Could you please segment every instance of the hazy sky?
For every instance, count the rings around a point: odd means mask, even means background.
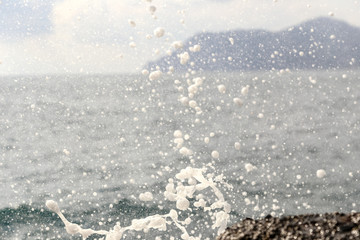
[[[147,61],[164,55],[171,49],[171,43],[178,40],[182,41],[198,32],[205,31],[223,31],[233,29],[241,29],[259,28],[275,31],[294,25],[306,20],[320,16],[328,16],[331,11],[336,18],[360,27],[360,0],[217,0],[66,0],[0,0],[0,74],[84,73],[100,73],[139,72]],[[153,30],[158,27],[163,27],[166,33],[162,38],[153,37],[147,40],[147,35],[154,35]],[[149,10],[150,5],[156,7],[155,13],[151,14]],[[129,20],[133,20],[136,24],[135,28],[129,24]],[[137,44],[135,48],[129,47],[130,43]]]

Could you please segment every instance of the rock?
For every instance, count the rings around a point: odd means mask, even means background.
[[[250,218],[247,218],[227,228],[227,230],[215,239],[219,240],[230,240],[253,239],[263,240],[268,239],[338,239],[360,239],[360,213],[349,213],[347,214],[335,212],[336,213],[314,214],[291,216],[286,216],[279,218],[268,215],[264,218],[255,220]]]

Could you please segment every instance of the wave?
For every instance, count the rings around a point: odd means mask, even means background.
[[[51,226],[60,230],[63,227],[62,222],[59,221],[56,215],[49,211],[44,208],[38,208],[28,205],[24,204],[14,208],[6,208],[0,209],[0,239],[44,239],[48,238],[49,228]],[[55,236],[51,236],[51,239],[55,239]]]
[[[55,216],[52,212],[47,210],[43,208],[35,208],[29,205],[22,204],[24,205],[21,205],[16,208],[6,208],[0,209],[0,226],[8,226],[16,224],[26,224],[35,222],[40,223],[52,222],[52,221],[56,222],[57,220],[57,216]]]
[[[98,214],[102,214],[106,212],[112,216],[116,216],[120,217],[123,216],[129,218],[141,218],[145,216],[156,214],[163,214],[167,213],[171,210],[157,207],[159,206],[153,205],[148,206],[144,204],[140,204],[133,201],[129,199],[124,198],[117,203],[112,205],[110,211],[108,205],[105,205],[101,208],[90,208],[80,212],[71,212],[70,217],[76,216],[80,216],[85,218],[88,216],[94,217],[94,215]],[[0,226],[7,226],[17,224],[27,224],[35,222],[40,223],[44,222],[45,223],[57,222],[62,224],[57,215],[50,211],[45,208],[34,207],[26,204],[23,204],[15,208],[6,208],[0,209]]]
[[[57,215],[50,211],[45,207],[36,207],[24,204],[14,208],[6,208],[0,209],[0,239],[79,239],[79,236],[71,236],[64,231],[64,224]],[[146,204],[137,202],[132,199],[124,198],[113,204],[104,204],[100,207],[90,207],[86,208],[82,207],[77,209],[71,206],[71,210],[64,213],[69,220],[80,225],[85,228],[99,229],[104,227],[109,229],[112,228],[115,222],[120,222],[121,226],[126,226],[130,225],[133,219],[138,219],[157,214],[166,214],[170,212],[172,206],[160,206],[153,204]],[[192,214],[197,217],[192,219],[197,223],[194,226],[198,227],[205,224],[208,215],[201,210],[192,209]],[[135,232],[127,232],[128,237],[135,239],[141,233]],[[236,218],[242,217],[239,213],[233,211],[229,214]],[[97,239],[98,235],[93,235],[90,239]],[[168,230],[178,231],[179,230],[171,227]],[[161,233],[162,236],[167,235],[171,233]],[[103,226],[98,226],[101,221]],[[180,219],[182,214],[179,214]]]
[[[0,209],[0,239],[44,239],[49,238],[54,239],[78,239],[78,237],[72,237],[65,232],[63,223],[56,214],[50,211],[45,207],[36,207],[26,204],[22,204],[15,208],[6,208]],[[114,222],[120,222],[122,226],[130,225],[132,219],[141,218],[152,215],[169,213],[170,209],[164,208],[154,205],[141,204],[129,199],[124,198],[113,204],[105,204],[100,207],[83,208],[78,211],[72,207],[71,211],[65,211],[66,217],[73,222],[81,225],[87,228],[99,228],[99,220],[107,219],[102,223],[110,228],[114,226]]]

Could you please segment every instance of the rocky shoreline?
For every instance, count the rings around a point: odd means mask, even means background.
[[[215,239],[220,240],[260,239],[262,240],[271,239],[334,239],[338,240],[343,239],[360,239],[360,213],[340,213],[336,212],[334,213],[301,215],[291,216],[286,216],[279,218],[273,217],[269,215],[264,218],[255,220],[253,219],[247,218],[226,229],[227,230]]]

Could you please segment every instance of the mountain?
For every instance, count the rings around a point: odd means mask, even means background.
[[[174,52],[169,56],[163,57],[153,62],[149,62],[146,67],[148,69],[154,69],[158,67],[163,71],[168,71],[169,67],[173,66],[176,71],[186,71],[189,69],[211,71],[267,70],[274,69],[331,69],[360,67],[360,29],[333,18],[320,17],[300,24],[282,31],[276,32],[271,32],[263,30],[241,30],[213,33],[206,32],[198,34],[185,41],[182,48]],[[187,51],[190,58],[187,64],[181,64],[179,55]],[[188,50],[195,45],[200,45],[201,50],[196,52]],[[189,63],[194,62],[193,67]]]

